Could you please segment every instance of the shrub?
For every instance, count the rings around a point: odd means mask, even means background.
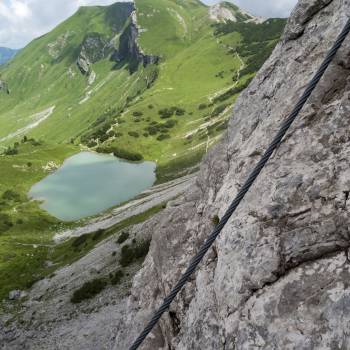
[[[149,109],[153,109],[155,107],[151,104],[149,105],[148,106]]]
[[[212,222],[214,226],[217,226],[219,224],[220,220],[220,219],[218,215],[214,215],[212,219]]]
[[[118,238],[117,241],[118,244],[121,244],[126,241],[129,237],[129,233],[125,231],[123,231]]]
[[[2,198],[5,200],[7,200],[19,202],[21,199],[21,198],[20,194],[12,190],[8,190],[3,193]]]
[[[228,125],[228,120],[226,120],[226,121],[219,125],[216,129],[216,131],[222,131],[227,129]]]
[[[16,155],[18,154],[18,150],[19,149],[15,148],[8,147],[4,152],[4,154],[9,156]]]
[[[162,141],[166,139],[169,139],[170,137],[170,135],[168,134],[162,134],[158,136],[157,139],[158,141]]]
[[[0,233],[9,230],[13,225],[12,221],[11,220],[9,215],[2,213],[0,213]]]
[[[172,117],[174,115],[174,111],[173,111],[170,109],[161,109],[163,110],[159,110],[159,112],[158,112],[161,118],[164,119]]]
[[[129,133],[128,131],[129,136],[131,136],[137,138],[139,137],[139,133],[134,131],[130,131]]]
[[[92,239],[94,241],[96,241],[100,239],[103,235],[105,231],[104,229],[100,229],[98,230],[93,234]]]
[[[207,108],[208,106],[209,105],[203,103],[199,105],[198,108],[199,110],[203,110]]]
[[[143,241],[133,246],[126,245],[122,247],[121,253],[120,264],[124,267],[128,266],[134,262],[146,256],[149,250],[150,245],[150,241]]]
[[[149,126],[144,130],[147,130],[150,135],[156,135],[158,132],[158,128],[152,125],[150,126]]]
[[[241,84],[230,89],[224,93],[216,97],[214,100],[215,104],[217,102],[222,102],[237,94],[238,94],[244,90],[250,83],[253,78],[249,78],[251,79],[247,79],[245,83]]]
[[[162,119],[166,119],[172,117],[175,113],[175,115],[180,116],[184,115],[186,111],[183,109],[179,107],[174,106],[174,107],[162,109],[158,112],[160,116]]]
[[[186,111],[184,109],[180,108],[176,108],[175,113],[177,116],[182,116],[184,115]]]
[[[111,283],[112,285],[116,285],[119,284],[122,279],[124,275],[123,271],[122,270],[118,270],[114,275],[112,275],[111,279]]]
[[[143,160],[143,156],[139,153],[134,152],[123,149],[118,148],[114,146],[101,146],[96,149],[97,152],[102,153],[112,153],[117,157],[131,161],[139,161]]]
[[[89,235],[87,234],[80,236],[73,240],[72,245],[72,247],[78,248],[79,247],[87,242]]]
[[[138,117],[143,116],[143,113],[139,111],[134,111],[133,114],[133,116]]]
[[[165,128],[172,128],[178,123],[174,120],[167,120],[166,123],[163,124]]]
[[[99,142],[104,142],[108,140],[109,138],[108,134],[103,134],[105,135],[100,136],[99,140],[101,141]]]
[[[211,116],[211,117],[215,117],[219,115],[223,112],[225,111],[225,110],[228,106],[228,104],[223,104],[218,106],[212,111]]]
[[[97,146],[97,142],[93,140],[90,140],[87,144],[87,145],[89,148],[93,148],[93,147]]]
[[[94,280],[84,283],[84,285],[73,293],[71,300],[72,303],[79,303],[83,301],[83,300],[90,299],[97,295],[104,290],[107,284],[105,280],[103,279],[94,279]]]
[[[43,142],[38,140],[36,140],[33,138],[32,138],[28,140],[33,146],[39,146],[43,144]]]

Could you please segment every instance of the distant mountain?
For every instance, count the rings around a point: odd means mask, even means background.
[[[4,47],[0,47],[0,65],[5,63],[12,59],[17,53],[19,50],[12,49]]]

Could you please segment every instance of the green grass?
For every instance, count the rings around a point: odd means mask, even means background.
[[[49,216],[39,209],[35,203],[32,203],[30,208],[20,214],[24,221],[24,225],[16,225],[6,232],[0,235],[0,279],[2,282],[0,285],[0,300],[6,297],[11,290],[18,289],[24,290],[28,288],[37,281],[52,274],[56,270],[64,266],[71,264],[84,256],[100,242],[112,235],[120,233],[121,236],[116,240],[116,244],[121,244],[125,241],[118,243],[125,230],[129,227],[143,222],[157,213],[164,209],[164,205],[159,205],[144,212],[129,218],[106,230],[100,230],[94,233],[84,235],[77,238],[72,238],[60,244],[56,245],[52,242],[52,238],[55,232],[60,229],[67,228],[61,223]],[[46,265],[49,260],[53,265]]]
[[[51,243],[51,238],[60,225],[58,221],[39,208],[38,203],[29,200],[27,193],[32,185],[47,175],[43,168],[48,162],[53,161],[58,164],[78,150],[73,145],[47,145],[35,146],[28,144],[20,144],[18,155],[10,156],[0,156],[0,176],[2,180],[0,184],[0,192],[1,202],[0,211],[2,215],[6,215],[11,223],[7,230],[0,230],[0,281],[0,299],[6,296],[9,291],[18,288],[25,289],[32,285],[34,281],[41,277],[45,269],[45,261],[47,257],[48,247]],[[9,197],[9,191],[14,193]]]

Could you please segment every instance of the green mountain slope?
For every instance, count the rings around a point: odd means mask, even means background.
[[[92,146],[101,145],[100,150],[118,146],[141,154],[148,159],[156,160],[162,165],[183,158],[196,151],[203,152],[218,139],[224,129],[230,108],[239,92],[244,88],[272,50],[285,24],[285,20],[274,20],[256,24],[255,19],[228,2],[209,8],[197,0],[136,0],[134,5],[130,3],[119,3],[106,7],[83,7],[73,16],[46,35],[35,40],[19,53],[15,59],[0,70],[0,92],[2,83],[7,87],[9,94],[0,93],[0,143],[11,144],[25,134],[49,141],[82,143]],[[251,31],[265,33],[263,41],[245,33]],[[229,90],[222,100],[216,97]]]
[[[183,170],[197,164],[202,156],[224,133],[235,100],[270,54],[278,40],[286,20],[274,19],[263,21],[243,12],[228,2],[209,8],[197,0],[135,0],[135,3],[118,3],[105,7],[83,7],[74,15],[49,33],[35,40],[17,54],[14,59],[0,67],[0,153],[0,175],[3,180],[0,184],[0,282],[0,300],[12,289],[26,289],[36,280],[52,273],[55,269],[80,257],[85,251],[67,251],[66,245],[51,247],[53,233],[66,225],[51,217],[40,209],[38,203],[28,200],[27,193],[32,185],[47,175],[47,166],[52,163],[61,164],[65,158],[87,147],[102,152],[112,152],[123,157],[137,159],[141,157],[157,161],[158,180],[163,181],[181,174]],[[58,264],[49,268],[44,263],[53,259]],[[92,242],[86,249],[91,249],[96,242]]]

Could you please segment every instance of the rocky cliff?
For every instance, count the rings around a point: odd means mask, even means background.
[[[350,172],[349,163],[350,136],[349,132],[350,90],[350,38],[348,38],[300,117],[235,215],[230,221],[201,267],[148,339],[142,349],[346,349],[350,348],[350,267],[348,255],[350,218],[349,213]],[[142,269],[135,278],[128,303],[128,313],[117,336],[114,349],[126,349],[187,266],[190,260],[213,226],[212,220],[215,215],[221,216],[278,128],[282,120],[290,111],[342,28],[350,14],[350,0],[300,0],[290,19],[282,41],[249,87],[240,97],[234,109],[227,136],[205,159],[195,187],[170,207],[154,230],[150,253]]]
[[[141,64],[146,67],[149,64],[155,64],[159,62],[159,57],[152,55],[148,55],[144,53],[138,42],[139,32],[140,34],[140,29],[137,23],[136,10],[131,15],[129,24],[121,35],[120,37],[118,49],[115,50],[112,56],[112,60],[116,61],[117,63],[122,62],[128,62],[130,72],[132,73],[137,70],[137,67]]]
[[[348,253],[350,242],[350,169],[349,165],[350,133],[350,79],[350,38],[348,38],[306,107],[252,190],[229,223],[197,272],[145,343],[142,350],[171,349],[177,350],[198,349],[350,349],[350,267]],[[226,138],[205,157],[195,186],[169,204],[163,212],[132,229],[129,240],[152,236],[150,251],[140,271],[134,276],[135,270],[129,271],[132,281],[116,288],[110,287],[96,298],[75,306],[69,303],[71,293],[83,281],[114,271],[117,267],[113,253],[116,249],[113,237],[102,243],[81,260],[57,272],[54,277],[38,282],[30,293],[20,316],[10,322],[7,316],[0,318],[0,349],[104,349],[125,350],[143,328],[153,312],[172,287],[212,228],[217,216],[221,216],[273,136],[282,120],[290,111],[350,15],[350,0],[300,0],[290,19],[282,41],[248,88],[237,101]]]

